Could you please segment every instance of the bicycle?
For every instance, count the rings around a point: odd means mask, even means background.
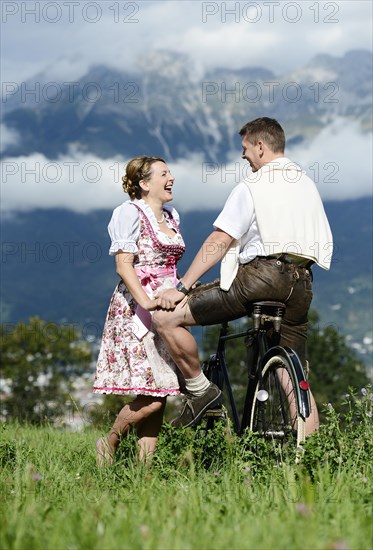
[[[303,367],[296,353],[291,348],[279,346],[281,322],[286,306],[280,302],[265,301],[253,303],[252,316],[253,326],[243,332],[228,334],[229,323],[222,323],[216,352],[201,366],[207,377],[223,391],[225,386],[233,418],[234,431],[241,436],[247,428],[265,438],[287,443],[293,440],[299,448],[305,440],[305,429],[306,419],[311,413],[309,387]],[[247,350],[247,369],[248,379],[241,422],[240,420],[225,358],[225,345],[227,341],[244,337]],[[206,429],[211,428],[215,421],[226,414],[223,408],[206,410],[205,416],[207,421]]]

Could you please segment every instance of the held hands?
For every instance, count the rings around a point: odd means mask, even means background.
[[[159,304],[158,303],[158,299],[151,299],[149,298],[140,304],[143,309],[147,311],[153,311],[157,309]]]
[[[170,289],[166,289],[158,292],[156,296],[156,300],[157,306],[163,309],[167,310],[171,310],[175,309],[176,305],[185,298],[185,294],[173,288]]]

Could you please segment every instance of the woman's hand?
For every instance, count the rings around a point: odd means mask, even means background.
[[[156,295],[156,300],[157,304],[161,309],[170,310],[175,309],[176,305],[180,302],[185,298],[185,294],[179,291],[174,288],[171,288],[160,291]]]
[[[151,311],[155,310],[159,306],[158,301],[158,299],[152,299],[148,298],[143,301],[144,302],[139,303],[139,304],[143,309],[147,311]]]

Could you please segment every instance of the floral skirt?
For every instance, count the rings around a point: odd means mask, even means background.
[[[109,307],[103,332],[102,341],[97,363],[93,392],[103,394],[134,395],[150,395],[159,396],[176,395],[180,393],[178,369],[172,360],[161,338],[153,328],[140,340],[136,335],[136,329],[133,321],[135,313],[136,303],[121,281],[114,291]],[[165,279],[162,283],[162,288],[173,287],[173,278]]]

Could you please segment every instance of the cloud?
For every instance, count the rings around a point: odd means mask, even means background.
[[[92,64],[105,64],[121,70],[141,69],[139,60],[156,49],[170,49],[188,55],[197,73],[225,65],[234,68],[257,66],[271,69],[277,76],[304,67],[312,57],[319,53],[341,56],[350,49],[371,48],[372,3],[362,0],[327,2],[234,2],[152,1],[135,2],[2,2],[2,81],[20,82],[44,72],[48,81],[57,80],[71,82],[83,75]],[[124,159],[107,161],[72,149],[68,155],[61,156],[55,164],[40,154],[3,160],[2,210],[62,206],[80,211],[112,207],[124,200],[119,175]],[[353,122],[338,121],[324,129],[315,140],[289,150],[288,155],[298,162],[316,179],[322,196],[327,199],[352,198],[371,194],[371,135],[363,134]],[[207,165],[201,155],[188,156],[171,165],[176,178],[175,203],[181,211],[201,207],[219,208],[247,168],[239,159],[239,151],[232,151],[231,162],[226,165]],[[2,125],[2,147],[16,142],[17,134]]]
[[[48,68],[48,73],[69,81],[83,75],[92,64],[105,64],[123,70],[133,70],[137,65],[139,56],[152,50],[169,48],[189,55],[194,63],[199,64],[206,70],[228,64],[233,68],[262,65],[280,75],[306,63],[320,51],[341,57],[349,49],[371,49],[372,37],[371,23],[372,15],[372,3],[364,0],[328,2],[303,1],[299,2],[200,2],[179,0],[175,1],[109,2],[49,2],[3,2],[2,47],[3,76],[9,81],[19,82],[32,77]]]
[[[121,176],[123,172],[123,163],[116,159],[109,161],[83,154],[77,151],[71,150],[68,155],[60,156],[57,161],[52,161],[41,154],[35,154],[13,158],[6,158],[2,163],[2,183],[1,188],[2,210],[28,210],[36,208],[66,208],[79,212],[83,212],[103,208],[110,208],[114,203],[119,204],[123,201],[124,196],[121,187]]]
[[[357,198],[372,195],[372,165],[371,161],[372,141],[372,132],[362,133],[357,122],[351,122],[341,118],[336,120],[330,125],[324,128],[316,138],[307,145],[302,144],[289,150],[289,156],[306,170],[307,174],[315,180],[322,198],[328,200],[343,200]]]
[[[129,197],[122,192],[121,181],[125,163],[130,159],[118,159],[106,160],[71,149],[67,155],[60,156],[57,161],[51,161],[41,154],[5,159],[2,165],[1,209],[5,211],[60,207],[82,212],[103,208],[112,209]],[[357,124],[340,118],[325,129],[312,141],[289,149],[286,154],[297,163],[315,180],[322,197],[327,200],[344,200],[372,195],[372,171],[370,159],[372,144],[371,134],[362,134]],[[174,206],[182,212],[198,209],[219,209],[235,185],[250,172],[249,165],[240,159],[240,151],[231,151],[228,163],[208,163],[201,154],[190,155],[168,165],[175,178],[174,195]]]
[[[124,166],[129,159],[122,159],[105,160],[71,149],[68,155],[62,155],[56,160],[52,161],[41,154],[5,159],[2,163],[1,211],[22,211],[38,208],[67,208],[80,213],[103,208],[113,208],[129,198],[123,193],[121,178],[124,172]],[[241,175],[236,165],[236,177],[229,176],[227,183],[222,175],[222,166],[204,162],[202,155],[194,155],[170,164],[170,168],[176,179],[174,190],[175,205],[183,211],[207,207],[216,208],[223,203],[229,191]]]
[[[1,123],[0,124],[0,152],[2,152],[8,148],[6,147],[8,147],[17,143],[19,136],[18,132],[14,129],[8,128],[5,124]]]

